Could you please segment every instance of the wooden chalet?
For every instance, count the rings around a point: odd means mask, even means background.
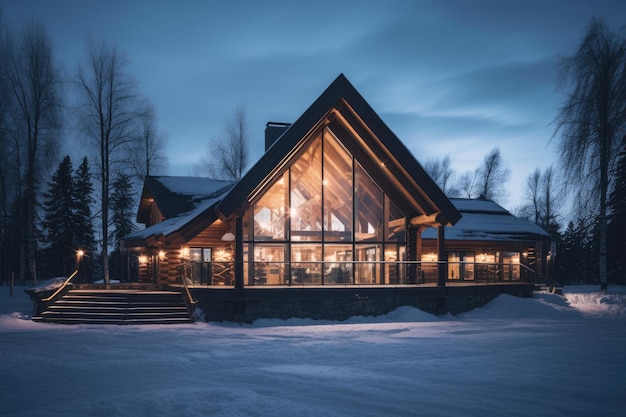
[[[535,223],[517,217],[493,201],[481,199],[450,198],[453,204],[462,215],[460,221],[453,227],[446,227],[445,251],[447,258],[447,282],[479,282],[483,283],[524,281],[548,284],[550,277],[550,263],[554,249],[554,243],[547,232]],[[425,230],[422,236],[421,270],[424,282],[434,281],[437,273],[436,268],[432,262],[436,257],[436,235],[433,230]]]
[[[511,268],[533,268],[530,264],[521,267],[523,254],[536,253],[531,241],[510,245],[506,238],[499,240],[500,246],[488,245],[476,235],[465,240],[455,231],[472,202],[448,199],[407,149],[344,76],[340,75],[293,124],[268,123],[266,127],[266,153],[240,180],[234,183],[203,178],[179,177],[148,177],[145,182],[137,218],[146,228],[126,237],[122,243],[123,247],[139,254],[140,282],[168,286],[187,286],[210,320],[252,320],[259,317],[283,317],[344,318],[356,314],[381,314],[400,305],[411,304],[436,312],[463,310],[472,306],[451,307],[451,297],[468,300],[467,289],[455,294],[451,284],[470,281],[470,259],[476,272],[483,255],[494,270],[506,264],[510,272],[502,272],[492,283],[504,281],[521,285],[503,290],[522,295],[529,294],[528,275],[512,273]],[[495,293],[491,289],[483,293],[493,297]]]

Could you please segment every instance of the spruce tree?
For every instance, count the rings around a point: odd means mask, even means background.
[[[73,183],[72,174],[73,170],[70,156],[65,156],[61,162],[48,185],[48,190],[44,194],[44,219],[42,223],[47,255],[47,273],[57,276],[67,276],[76,266],[75,228],[73,214],[74,206]]]
[[[115,249],[110,259],[110,271],[122,280],[126,279],[127,274],[124,274],[128,267],[124,259],[124,255],[121,251],[120,242],[122,238],[136,230],[135,224],[133,223],[134,209],[131,179],[129,175],[123,174],[118,174],[113,183],[113,188],[110,200],[111,219],[113,228],[111,235],[115,243]]]
[[[76,171],[74,175],[74,189],[73,197],[74,205],[73,210],[73,215],[76,237],[76,247],[84,252],[81,262],[80,279],[90,281],[91,280],[97,257],[95,256],[96,248],[95,234],[91,207],[94,202],[93,195],[93,186],[87,158],[85,157]]]

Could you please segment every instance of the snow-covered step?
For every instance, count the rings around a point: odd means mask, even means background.
[[[70,291],[50,306],[40,315],[32,318],[37,321],[67,324],[79,324],[83,323],[96,324],[171,324],[188,323],[192,321],[182,294],[178,292],[168,291],[114,290],[89,289],[76,289]]]

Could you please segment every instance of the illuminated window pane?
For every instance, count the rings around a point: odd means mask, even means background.
[[[322,284],[322,244],[292,244],[291,249],[291,283],[297,285]]]
[[[286,205],[287,175],[285,174],[278,179],[268,190],[254,206],[254,237],[256,241],[269,240],[285,240],[286,211],[287,213]]]
[[[372,241],[383,241],[382,227],[383,223],[383,193],[376,183],[371,179],[358,162],[355,167],[356,189],[355,197],[356,201],[357,218],[356,231],[356,240],[363,241],[371,240]]]
[[[356,245],[356,259],[355,284],[376,284],[381,282],[380,263],[380,245]]]
[[[290,170],[291,174],[290,207],[291,229],[292,240],[303,241],[321,241],[322,235],[322,156],[321,135],[314,139],[305,151],[292,166]]]
[[[406,284],[406,265],[401,261],[405,261],[405,246],[397,244],[386,244],[384,254],[384,284]]]
[[[324,177],[323,181],[324,189],[324,241],[351,241],[352,237],[353,200],[352,173],[352,157],[330,130],[326,129],[324,136]]]
[[[324,284],[345,284],[353,282],[352,273],[352,245],[332,244],[326,244],[324,247]]]
[[[287,283],[285,271],[285,245],[255,245],[254,250],[254,285],[279,285]]]
[[[385,200],[387,216],[386,231],[386,240],[394,242],[404,242],[406,239],[405,235],[406,233],[406,219],[402,212],[397,207],[386,195]]]

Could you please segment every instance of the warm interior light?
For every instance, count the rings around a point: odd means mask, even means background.
[[[433,262],[437,261],[437,254],[431,252],[422,256],[422,260],[428,262]]]
[[[216,258],[215,260],[219,262],[222,262],[231,260],[231,255],[230,251],[227,250],[222,248],[222,249],[217,250],[215,254]]]

